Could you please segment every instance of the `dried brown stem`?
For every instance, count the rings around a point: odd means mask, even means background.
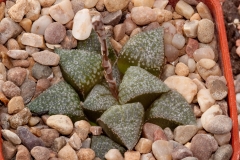
[[[109,53],[108,52],[106,37],[106,33],[104,28],[103,23],[100,16],[94,16],[92,22],[94,29],[98,35],[99,41],[101,45],[102,64],[102,66],[104,69],[104,76],[109,86],[111,92],[113,96],[117,99],[118,99],[118,92],[115,78],[113,78],[112,71],[112,67],[110,62],[108,58]]]

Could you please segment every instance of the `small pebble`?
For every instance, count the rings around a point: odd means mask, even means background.
[[[154,10],[149,7],[139,6],[141,7],[134,7],[131,12],[131,16],[133,21],[134,22],[138,25],[146,25],[150,23],[155,21],[157,19],[157,15],[156,15]]]
[[[228,93],[228,89],[226,85],[223,81],[219,80],[214,80],[212,83],[211,87],[209,88],[210,90],[211,96],[216,100],[222,100],[226,97]]]
[[[126,18],[124,22],[125,26],[125,32],[127,35],[131,35],[131,34],[133,31],[134,30],[137,28],[137,25],[133,22],[131,18]]]
[[[31,113],[29,109],[27,108],[22,109],[20,112],[19,112],[10,117],[9,122],[11,127],[15,129],[17,129],[19,125],[20,126],[27,124],[32,114]]]
[[[21,86],[20,88],[21,90],[21,96],[23,97],[24,103],[25,104],[27,104],[29,101],[30,103],[30,101],[34,95],[36,87],[36,83],[32,80],[29,79],[25,81],[24,82]]]
[[[189,148],[186,147],[181,145],[179,145],[175,147],[174,148],[172,152],[172,159],[175,160],[181,159],[181,160],[186,157],[190,157],[193,156],[193,155]]]
[[[27,32],[30,32],[32,27],[32,23],[33,23],[31,19],[27,18],[23,18],[21,21],[20,23],[19,21],[19,25]]]
[[[101,135],[103,133],[102,128],[103,127],[97,126],[91,126],[90,128],[90,132],[93,133],[91,134],[96,136],[97,135]]]
[[[41,136],[40,137],[44,143],[45,146],[47,147],[51,147],[53,144],[55,139],[59,137],[59,134],[57,130],[53,129],[41,129],[40,132],[41,132]]]
[[[182,76],[178,76],[174,75],[175,76],[171,76],[167,78],[164,82],[168,87],[172,89],[176,89],[187,101],[189,103],[191,103],[194,97],[197,93],[197,86],[190,78]]]
[[[108,160],[124,160],[123,156],[122,155],[118,149],[111,149],[105,154],[105,158]]]
[[[207,134],[197,134],[192,138],[190,150],[192,151],[194,157],[198,158],[200,160],[206,160],[211,158],[212,153],[216,151],[218,147],[218,145],[216,141],[211,135]]]
[[[48,66],[39,64],[40,63],[35,63],[33,67],[32,68],[32,75],[35,79],[39,80],[40,79],[45,79],[49,77],[52,73],[52,69]]]
[[[233,152],[233,149],[231,145],[229,144],[225,144],[227,145],[220,146],[216,151],[214,154],[214,156],[213,160],[230,160]]]
[[[120,9],[119,11],[113,12],[107,12],[106,16],[102,19],[102,22],[107,25],[115,26],[116,25],[120,22],[122,16],[122,12]]]
[[[25,45],[38,48],[44,48],[45,46],[44,39],[42,35],[40,35],[32,33],[23,33],[22,37],[21,38],[21,42],[24,46]]]
[[[77,155],[78,159],[83,160],[93,160],[95,157],[95,153],[92,149],[88,148],[81,148],[77,153]]]
[[[62,1],[54,5],[52,5],[49,9],[49,13],[52,18],[57,22],[62,23],[60,24],[65,24],[69,22],[69,21],[73,19],[74,15],[74,14],[70,0],[65,0],[63,1]]]
[[[9,71],[8,69],[7,76],[8,81],[10,81],[14,83],[18,86],[21,86],[25,80],[27,75],[27,70],[23,68],[19,67],[14,67],[16,68],[11,68]]]
[[[205,80],[210,76],[222,76],[222,72],[220,68],[219,64],[216,63],[212,68],[208,69],[205,69],[209,67],[206,67],[206,64],[197,63],[196,66],[198,74]],[[200,65],[205,65],[206,68],[205,68],[202,66]]]
[[[202,112],[204,112],[209,108],[215,103],[215,99],[212,98],[211,94],[209,89],[202,89],[198,91],[197,96],[197,100],[199,105]]]
[[[207,19],[203,19],[199,21],[198,25],[197,36],[199,41],[203,43],[209,43],[213,40],[214,34],[214,24],[211,20]]]
[[[47,51],[49,50],[43,50],[45,51],[36,52],[32,54],[33,59],[37,62],[43,65],[47,65],[52,66],[58,65],[58,64],[60,60],[60,56],[57,54],[53,52]]]
[[[91,142],[91,138],[89,138],[85,139],[82,143],[81,149],[82,148],[90,148]]]
[[[121,10],[126,7],[129,2],[129,0],[120,0],[116,1],[108,0],[104,0],[104,4],[106,8],[108,11],[109,12],[114,12],[120,10]]]
[[[29,120],[28,125],[31,126],[35,126],[36,125],[40,122],[40,118],[38,117],[34,117],[32,116]]]
[[[148,153],[146,154],[141,154],[141,160],[156,160],[152,153]]]
[[[16,37],[18,35],[22,32],[22,29],[20,25],[12,20],[11,18],[3,18],[0,23],[0,28],[1,32],[0,37],[0,44],[3,44],[9,40],[7,39],[13,38],[11,37]],[[10,26],[12,27],[7,27]]]
[[[210,20],[213,21],[213,19],[210,11],[207,5],[202,2],[200,2],[196,7],[196,8],[198,12],[198,13],[203,20],[205,18]]]
[[[30,152],[33,157],[37,160],[45,160],[50,158],[50,150],[48,148],[40,146],[34,146],[36,147],[32,148]]]
[[[15,155],[17,151],[16,147],[10,142],[8,141],[3,141],[1,142],[2,144],[2,157],[7,160],[8,159],[12,159]]]
[[[68,141],[68,144],[75,150],[79,150],[82,145],[81,140],[75,132],[70,138]]]
[[[149,123],[145,123],[143,126],[143,134],[142,132],[143,137],[148,139],[152,141],[153,141],[157,138],[159,140],[167,140],[167,138],[162,128],[159,126],[155,124]]]
[[[193,53],[199,48],[199,44],[197,40],[190,38],[188,38],[188,41],[186,47],[186,51],[187,55],[191,58],[193,58]]]
[[[185,2],[181,0],[180,2],[179,0],[175,7],[175,11],[179,14],[183,16],[187,19],[190,19],[191,17],[194,13],[194,9],[191,7],[193,6],[191,6]]]
[[[140,152],[142,154],[151,152],[152,146],[153,141],[150,140],[145,138],[140,138],[140,139],[135,147],[135,150]]]
[[[29,149],[27,150],[30,150],[36,146],[44,146],[44,144],[42,140],[31,133],[27,127],[19,126],[17,129],[17,134],[21,140],[23,145]]]
[[[27,7],[28,3],[28,1],[26,0],[22,0],[24,1],[19,1],[11,7],[8,11],[8,13],[11,18],[12,19],[16,22],[20,22],[23,18],[25,14],[26,11],[25,11]]]
[[[83,40],[87,39],[90,35],[92,30],[92,26],[91,17],[88,9],[83,9],[79,11],[78,11],[75,16],[73,21],[73,25],[72,34],[77,40]]]
[[[124,36],[125,34],[126,27],[124,23],[120,24],[119,24],[115,26],[113,30],[114,34],[114,39],[117,41],[121,40]]]
[[[194,20],[192,21],[186,21],[183,27],[183,30],[186,36],[190,38],[195,38],[197,37],[197,33],[199,22],[198,20]]]
[[[229,143],[231,139],[231,132],[223,134],[214,134],[214,137],[216,141],[217,141],[219,146],[226,145],[224,144],[229,144]]]
[[[16,160],[31,160],[31,156],[30,153],[27,148],[23,145],[20,145],[17,147]]]
[[[28,68],[30,64],[31,63],[27,60],[13,60],[11,61],[13,66],[13,67],[17,67]]]
[[[7,44],[7,49],[10,50],[20,50],[20,47],[18,43],[15,39],[12,38],[8,40],[6,46]]]
[[[54,4],[56,0],[39,0],[40,3],[42,7],[49,7]]]
[[[203,124],[204,129],[209,132],[215,134],[224,134],[230,132],[232,128],[232,119],[227,116],[223,115],[217,115],[212,118],[208,120],[208,123]]]
[[[198,130],[196,126],[194,125],[185,125],[183,126],[179,126],[174,129],[174,140],[182,144],[184,144],[188,142],[197,132]]]
[[[189,70],[188,66],[181,62],[180,62],[176,65],[175,69],[175,73],[179,76],[188,76],[189,72]]]
[[[57,155],[59,159],[60,158],[65,160],[69,159],[67,160],[78,160],[78,157],[76,153],[73,148],[69,145],[68,144],[66,145],[59,151]]]
[[[178,33],[174,35],[172,41],[172,45],[178,49],[182,49],[184,47],[185,43],[185,39],[183,35],[182,34],[178,34]]]
[[[8,114],[13,114],[17,113],[23,109],[25,107],[24,104],[23,98],[20,96],[16,96],[12,98],[11,98],[9,102],[7,107],[8,109]]]
[[[42,16],[35,21],[33,23],[31,29],[31,33],[34,33],[40,35],[44,35],[46,29],[49,25],[53,23],[53,22],[52,18],[48,15],[44,15]]]
[[[16,133],[13,132],[9,130],[5,129],[3,130],[1,130],[2,136],[8,141],[14,144],[15,145],[21,144],[21,140]]]
[[[124,160],[139,160],[141,155],[140,156],[140,152],[136,151],[128,151],[124,153]]]
[[[11,81],[7,81],[3,83],[2,87],[2,91],[6,97],[11,98],[15,96],[20,96],[21,92],[20,88],[12,82]]]
[[[153,155],[154,155],[156,159],[163,159],[170,160],[172,156],[171,155],[171,154],[173,150],[173,144],[168,141],[160,140],[155,141],[152,145],[152,149]]]
[[[14,59],[22,59],[22,60],[27,58],[28,57],[28,53],[24,50],[9,50],[7,53],[8,56]]]
[[[73,124],[71,120],[68,116],[64,115],[54,115],[50,116],[47,120],[47,125],[55,129],[60,133],[64,135],[68,135],[72,132],[73,128]]]
[[[166,58],[168,62],[172,62],[176,60],[177,59],[179,54],[179,50],[177,48],[170,44],[165,44],[164,46],[164,50]]]
[[[28,11],[25,15],[26,18],[28,18],[33,21],[37,20],[39,18],[41,10],[41,6],[39,2],[40,1],[28,1]]]
[[[61,137],[55,138],[53,142],[52,147],[51,147],[53,151],[58,152],[66,145],[66,141],[64,137],[62,135]]]
[[[64,38],[66,35],[66,31],[65,27],[60,23],[58,22],[54,22],[50,24],[46,27],[46,28],[44,32],[44,37],[47,43],[53,44],[57,44],[61,42]]]

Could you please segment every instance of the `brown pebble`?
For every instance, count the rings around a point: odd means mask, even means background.
[[[2,90],[5,96],[9,98],[11,98],[15,96],[20,96],[21,92],[20,88],[15,84],[14,83],[10,81],[6,81],[6,83],[5,81],[2,87]]]
[[[61,57],[57,54],[53,52],[47,51],[49,50],[43,50],[45,51],[37,52],[33,53],[32,56],[35,61],[43,65],[47,65],[52,66],[58,65],[60,58]]]
[[[137,25],[133,22],[131,18],[127,18],[124,22],[124,23],[126,27],[126,31],[124,32],[128,35],[130,35],[131,34],[133,30],[137,28]]]
[[[88,148],[81,148],[77,153],[78,159],[81,160],[90,160],[94,159],[95,155],[95,153],[92,149]]]
[[[8,40],[6,45],[7,45],[8,50],[20,50],[20,47],[18,43],[15,39],[12,38]]]
[[[19,67],[28,68],[30,64],[28,60],[13,60],[11,61],[13,66],[14,67]]]
[[[31,156],[30,153],[27,148],[23,145],[19,145],[18,147],[17,145],[17,149],[16,160],[31,160]]]
[[[58,22],[54,22],[50,24],[49,24],[45,31],[44,36],[45,39],[47,43],[53,44],[57,44],[61,42],[64,38],[66,35],[66,30],[64,26],[60,23]]]
[[[126,28],[124,23],[123,23],[116,25],[113,29],[114,34],[114,38],[117,42],[118,41],[120,40],[124,37]]]
[[[12,81],[14,83],[18,86],[21,86],[25,80],[27,75],[27,70],[23,68],[19,67],[14,67],[16,68],[11,68],[7,73],[7,79],[8,81]]]

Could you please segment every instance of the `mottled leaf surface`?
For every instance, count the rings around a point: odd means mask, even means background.
[[[85,113],[90,120],[94,121],[102,115],[102,113],[110,107],[114,105],[115,105],[119,104],[117,100],[114,98],[109,89],[102,85],[97,84],[94,87],[88,95],[85,101],[84,102],[83,108]]]
[[[118,66],[121,72],[124,74],[128,67],[133,66],[139,66],[144,69],[157,76],[161,74],[164,64],[164,47],[163,36],[164,30],[161,26],[158,29],[142,32],[136,35],[129,39],[120,52],[120,55],[118,59]]]
[[[102,128],[109,137],[116,142],[127,147],[130,150],[132,150],[138,141],[140,137],[143,123],[144,119],[144,109],[141,103],[137,102],[139,103],[133,103],[122,105],[116,105],[111,107],[102,114],[102,115],[97,121]]]
[[[74,121],[81,120],[79,119],[84,119],[84,115],[82,110],[80,106],[80,100],[77,93],[75,91],[71,86],[64,81],[62,81],[52,86],[39,95],[37,98],[30,102],[27,106],[31,111],[37,113],[41,112],[48,111],[50,115],[59,114],[67,115],[68,116]]]
[[[71,50],[55,49],[55,52],[59,54],[60,56],[60,62],[59,64],[65,80],[70,84],[85,97],[90,91],[94,86],[96,84],[101,81],[103,74],[103,70],[101,64],[101,58],[100,54],[95,54],[91,52],[82,50]]]
[[[143,69],[139,67],[135,66],[130,66],[123,77],[122,83],[120,84],[119,89],[119,100],[121,104],[129,103],[134,102],[141,102],[145,109],[149,107],[153,101],[159,97],[163,92],[165,92],[169,91],[169,89],[160,79]]]
[[[98,37],[97,33],[93,30],[92,29],[90,36],[85,40],[78,40],[77,49],[88,51],[93,52],[99,53],[100,55],[101,51],[101,47]]]
[[[92,138],[91,145],[91,149],[95,151],[96,157],[98,157],[102,159],[102,160],[105,159],[104,156],[110,149],[118,149],[123,155],[125,151],[126,153],[126,149],[121,146],[107,137],[102,135],[98,136],[93,136]]]
[[[155,101],[147,111],[145,114],[145,118],[146,122],[148,122],[156,124],[162,127],[162,128],[169,127],[173,129],[179,125],[185,125],[194,124],[196,123],[196,119],[194,115],[193,111],[191,107],[181,94],[176,91],[173,90],[166,93],[162,94],[160,98]]]

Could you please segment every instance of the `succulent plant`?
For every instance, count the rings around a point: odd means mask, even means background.
[[[138,103],[132,103],[121,105],[116,105],[111,107],[103,113],[99,119],[97,120],[98,124],[102,127],[105,132],[111,139],[120,144],[125,146],[130,150],[132,150],[138,141],[140,137],[143,123],[144,119],[144,109],[141,103],[137,102]]]
[[[191,107],[182,95],[176,91],[172,90],[170,91],[162,94],[159,99],[156,100],[146,112],[145,114],[145,118],[146,122],[157,124],[163,128],[169,127],[173,129],[179,125],[197,124],[196,123],[196,119],[193,112]]]
[[[141,102],[145,109],[147,109],[155,99],[156,99],[163,93],[169,91],[169,89],[160,79],[143,69],[139,67],[135,66],[132,66],[128,68],[123,77],[122,82],[119,87],[119,100],[121,104],[136,102]]]
[[[80,100],[77,93],[75,91],[71,86],[64,81],[61,81],[46,90],[35,99],[28,104],[27,107],[33,112],[38,113],[48,111],[49,115],[58,114],[63,114],[68,116],[74,121],[80,120],[81,119],[85,119],[82,109],[80,106]]]
[[[101,81],[103,74],[103,70],[101,66],[101,56],[95,52],[93,52],[82,50],[73,50],[55,49],[55,52],[59,54],[60,56],[60,62],[59,64],[61,68],[61,70],[63,74],[64,79],[70,84],[71,84],[84,98],[96,84]]]
[[[94,121],[102,115],[102,113],[110,107],[114,105],[115,105],[119,104],[115,97],[114,98],[109,89],[102,85],[97,84],[94,87],[88,95],[85,100],[83,106],[84,112],[88,118],[89,120]]]
[[[160,76],[161,73],[164,65],[164,45],[163,38],[164,28],[160,27],[157,29],[139,33],[128,40],[129,41],[125,44],[120,52],[118,60],[118,66],[121,72],[124,74],[128,67],[133,66],[138,66],[144,69],[157,76]]]

